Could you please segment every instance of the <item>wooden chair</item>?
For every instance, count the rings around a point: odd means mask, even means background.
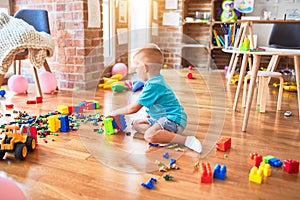
[[[50,29],[47,10],[29,9],[21,9],[13,16],[16,18],[24,20],[24,21],[33,26],[36,30],[40,32],[44,32],[50,34]],[[27,59],[28,59],[28,50],[23,51],[25,52],[20,53],[15,56],[15,61],[19,62],[17,63],[19,64],[14,63],[15,73],[18,75],[22,74],[21,73],[21,61]],[[38,77],[37,70],[34,66],[33,71],[35,82],[37,88],[37,92],[40,97],[42,97],[42,94]],[[48,64],[46,59],[43,65],[46,71],[51,72],[49,65]]]

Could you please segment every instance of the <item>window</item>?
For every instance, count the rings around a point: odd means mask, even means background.
[[[115,46],[114,29],[115,25],[114,18],[114,1],[110,0],[103,0],[103,26],[103,38],[104,58],[104,65],[107,66],[113,64],[115,57]]]

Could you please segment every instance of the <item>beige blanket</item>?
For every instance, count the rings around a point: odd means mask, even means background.
[[[28,49],[28,57],[31,64],[35,67],[39,67],[43,65],[45,58],[53,55],[54,44],[52,39],[50,35],[46,33],[42,32],[37,32],[34,27],[28,24],[24,21],[7,15],[4,13],[0,13],[0,74],[5,74],[8,70],[14,60],[15,55]]]

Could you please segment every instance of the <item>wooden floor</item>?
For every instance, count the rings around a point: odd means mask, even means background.
[[[16,161],[12,154],[7,154],[6,158],[0,162],[0,176],[9,178],[15,182],[29,200],[46,199],[68,199],[72,200],[95,199],[231,199],[299,199],[300,193],[300,175],[293,175],[284,172],[282,168],[273,168],[271,177],[264,178],[263,184],[256,184],[248,181],[248,172],[247,159],[250,153],[257,152],[264,156],[272,155],[282,160],[289,159],[300,160],[300,130],[296,99],[296,93],[284,92],[282,111],[276,113],[277,88],[271,88],[268,100],[267,112],[263,114],[257,112],[257,107],[253,104],[247,131],[246,133],[241,131],[243,115],[240,101],[237,112],[232,112],[232,107],[236,85],[225,86],[224,72],[215,71],[205,72],[193,72],[195,79],[191,80],[185,78],[186,71],[167,70],[162,72],[185,108],[188,115],[188,125],[185,134],[198,136],[203,145],[203,154],[198,154],[187,149],[183,153],[177,152],[173,149],[150,147],[142,139],[120,133],[113,135],[98,134],[93,131],[96,127],[90,123],[82,123],[78,132],[59,133],[59,136],[47,136],[47,144],[43,139],[39,139],[38,149],[27,157],[26,161]],[[7,94],[5,99],[1,99],[2,108],[6,103],[13,103],[16,109],[27,112],[31,115],[39,115],[55,110],[58,105],[67,105],[76,104],[81,101],[94,99],[100,102],[102,108],[95,112],[106,113],[112,109],[126,104],[136,97],[130,93],[123,93],[113,94],[109,91],[61,91],[53,95],[44,95],[44,103],[36,105],[26,105],[26,100],[35,98],[34,87],[30,87],[29,93],[25,95],[17,95]],[[193,166],[196,161],[203,162],[209,162],[213,168],[218,163],[227,166],[227,176],[225,181],[214,180],[212,184],[200,184],[198,175]],[[166,164],[170,161],[162,157],[165,152],[169,152],[170,157],[177,159],[178,170],[172,170],[167,173],[175,177],[175,181],[164,181],[163,176],[167,172],[159,172],[154,160],[159,160]],[[215,151],[215,143],[221,136],[232,137],[232,148],[226,153]],[[146,182],[152,177],[157,178],[156,189],[149,190],[141,186],[142,182]],[[293,115],[287,118],[282,114],[287,110],[292,111]],[[56,141],[50,141],[54,137]],[[2,121],[7,120],[2,117]]]

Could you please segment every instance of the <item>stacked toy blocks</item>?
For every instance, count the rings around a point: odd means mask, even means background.
[[[200,163],[199,168],[200,183],[212,183],[213,177],[213,176],[210,164],[208,163]]]
[[[279,167],[283,165],[281,164],[283,164],[281,160],[271,155],[267,155],[269,156],[264,156],[263,159],[264,162],[269,164],[274,167]]]

